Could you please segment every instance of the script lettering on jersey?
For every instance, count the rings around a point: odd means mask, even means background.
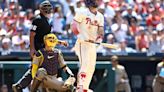
[[[98,21],[96,20],[92,21],[90,17],[89,19],[87,16],[86,20],[86,24],[95,25],[93,26],[98,26]]]

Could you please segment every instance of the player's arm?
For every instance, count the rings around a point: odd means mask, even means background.
[[[105,17],[101,16],[100,21],[98,28],[97,34],[98,34],[96,41],[97,42],[102,42],[104,37],[104,18]]]
[[[35,32],[31,31],[30,34],[30,55],[32,58],[35,52],[34,39],[34,38],[36,34]]]
[[[35,52],[36,52],[34,42],[34,37],[35,37],[38,26],[39,21],[37,20],[33,20],[32,25],[30,32],[30,55],[32,58]]]
[[[71,24],[71,28],[72,32],[76,35],[78,35],[81,30],[80,29],[80,24],[83,20],[84,17],[82,13],[78,12],[75,14],[75,16]]]
[[[59,53],[59,59],[58,57],[60,66],[66,74],[72,77],[74,76],[74,75],[67,65],[66,64],[62,54],[60,50]]]
[[[71,25],[71,28],[72,32],[76,35],[78,35],[80,31],[80,28],[79,27],[80,23],[75,20],[74,19]]]
[[[102,27],[98,27],[98,35],[96,39],[96,42],[102,42],[104,37],[104,27],[100,26]]]
[[[38,68],[42,62],[43,61],[43,57],[40,51],[39,51],[33,56],[32,67],[32,78],[34,78],[38,69]]]
[[[58,39],[58,44],[68,47],[69,45],[67,41],[59,40]]]

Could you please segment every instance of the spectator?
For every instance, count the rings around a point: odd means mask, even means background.
[[[156,10],[155,10],[151,12],[151,15],[150,13],[146,20],[146,23],[148,27],[151,26],[155,29],[158,24],[160,23],[160,19],[159,15],[158,15]]]
[[[63,25],[62,20],[63,22],[63,16],[61,8],[61,6],[57,5],[56,6],[54,9],[53,22],[53,28],[52,32],[58,34],[62,34],[63,32]]]
[[[30,31],[29,27],[31,23],[28,23],[30,22],[26,20],[26,13],[22,11],[19,13],[19,17],[18,20],[16,24],[16,28],[19,29],[21,27],[23,30],[23,34],[29,34],[29,29]]]
[[[161,42],[158,36],[156,31],[154,31],[153,30],[152,35],[149,42],[149,51],[152,55],[153,54],[161,52]]]
[[[111,25],[112,21],[112,20],[114,17],[115,16],[115,12],[114,8],[109,5],[109,0],[106,0],[104,3],[105,8],[103,9],[105,9],[104,12],[104,16],[106,19],[108,24]]]
[[[106,40],[107,38],[106,43],[111,44],[117,44],[115,38],[113,34],[108,34]],[[113,49],[105,48],[104,46],[105,51],[106,49],[105,54],[108,55],[114,55],[115,54],[115,50]],[[100,50],[98,51],[102,51],[104,50]]]
[[[117,54],[122,55],[127,55],[129,53],[136,53],[136,50],[133,49],[129,47],[127,47],[127,43],[125,41],[121,41],[123,42],[120,42],[120,48],[115,51]]]
[[[10,54],[11,50],[11,40],[9,38],[5,38],[2,40],[2,44],[0,50],[1,48],[0,52],[1,50],[1,55],[6,55]]]
[[[72,37],[74,35],[70,35],[72,34],[72,31],[70,29],[70,25],[73,20],[73,18],[75,15],[75,11],[73,5],[68,8],[70,8],[70,12],[66,15],[66,29],[68,37]]]
[[[122,16],[122,14],[121,16],[122,10],[120,8],[116,8],[115,11],[115,15],[112,19],[113,23],[117,23],[117,20],[120,20],[118,21],[123,23],[125,21]]]
[[[131,25],[129,27],[129,32],[130,36],[134,38],[138,33],[139,31],[139,26],[137,22],[138,21],[134,19],[136,18],[131,18],[130,23],[131,21]]]
[[[63,6],[63,13],[65,17],[70,11],[69,5],[75,5],[75,2],[72,0],[59,0],[60,4],[61,2]]]
[[[10,19],[7,23],[7,32],[10,37],[17,34],[15,21],[11,20]]]
[[[85,8],[81,5],[83,4],[82,1],[78,0],[77,0],[76,5],[75,11],[78,12],[80,11],[80,8]]]
[[[146,33],[144,28],[142,27],[140,27],[140,30],[139,35],[136,36],[135,39],[136,50],[140,52],[144,52],[148,50],[147,49],[149,48],[149,42],[148,37]]]
[[[1,24],[0,26],[0,41],[2,41],[2,40],[7,34],[6,30],[1,27]]]
[[[22,28],[18,28],[17,33],[17,35],[13,36],[12,37],[12,43],[14,50],[21,51],[26,51],[29,47],[29,37],[27,35],[23,35],[23,29]]]
[[[127,11],[124,11],[122,14],[123,17],[127,20],[129,25],[131,25],[131,21],[132,17],[136,22],[138,15],[137,17],[137,13],[134,11],[132,6],[128,6],[127,9]]]
[[[111,29],[115,37],[117,42],[126,41],[127,35],[128,27],[125,23],[121,22],[118,18],[116,21],[116,23],[114,23],[111,27]]]
[[[161,20],[159,24],[157,25],[156,29],[160,31],[163,30],[164,30],[164,14],[161,18]]]
[[[116,87],[116,92],[131,92],[131,89],[129,84],[129,80],[126,72],[125,67],[119,64],[119,60],[118,56],[112,56],[111,58],[112,66],[115,71],[115,79],[116,85],[115,83]]]

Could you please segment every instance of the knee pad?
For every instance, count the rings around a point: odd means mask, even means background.
[[[43,68],[39,68],[36,75],[36,78],[40,80],[43,80],[47,74],[47,71]]]

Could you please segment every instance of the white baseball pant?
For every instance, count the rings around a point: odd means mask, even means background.
[[[83,42],[77,41],[75,45],[75,52],[79,59],[80,67],[79,66],[78,77],[77,88],[79,89],[78,92],[85,92],[82,90],[88,90],[89,88],[90,83],[92,79],[93,74],[95,70],[96,60],[97,56],[96,51],[96,45],[92,43],[87,42]]]

